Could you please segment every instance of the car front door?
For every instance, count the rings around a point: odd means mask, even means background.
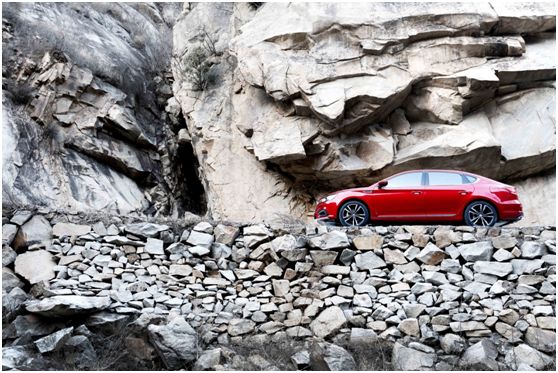
[[[371,204],[375,218],[382,220],[413,220],[420,219],[424,214],[424,205],[422,200],[423,194],[423,186],[425,177],[423,172],[409,172],[396,175],[386,180],[388,184],[381,188],[377,188],[373,191],[372,198],[373,202]]]
[[[462,212],[472,193],[474,188],[470,181],[460,173],[449,172],[433,171],[427,173],[426,184],[423,191],[423,197],[429,220],[450,220],[461,219]]]

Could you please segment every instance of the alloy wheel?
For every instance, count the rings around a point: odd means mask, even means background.
[[[360,226],[366,224],[367,214],[364,207],[359,203],[353,202],[345,205],[342,211],[341,216],[345,223],[349,225]]]
[[[491,226],[495,223],[496,215],[494,209],[485,203],[479,202],[471,205],[467,212],[469,220],[473,225],[486,227]]]

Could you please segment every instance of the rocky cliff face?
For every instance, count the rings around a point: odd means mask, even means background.
[[[131,213],[177,215],[185,210],[204,212],[203,188],[196,178],[196,160],[188,149],[178,144],[176,134],[183,125],[178,118],[166,115],[165,107],[172,94],[169,66],[171,51],[171,32],[175,18],[182,8],[180,4],[161,5],[139,4],[13,4],[5,6],[3,14],[4,138],[3,202],[5,207],[37,206],[74,211],[104,211],[125,214]]]
[[[395,172],[420,167],[465,169],[518,186],[527,214],[522,224],[555,224],[555,10],[553,4],[422,4],[416,3],[330,4],[277,3],[145,4],[9,4],[3,11],[3,148],[3,199],[5,207],[44,206],[47,210],[98,211],[126,214],[182,216],[186,210],[232,221],[263,221],[279,213],[305,218],[319,194],[342,188],[370,184]]]
[[[368,184],[398,171],[420,167],[459,168],[513,183],[555,168],[555,10],[552,4],[420,4],[416,3],[326,4],[264,4],[258,10],[246,4],[200,4],[182,16],[174,29],[174,92],[186,117],[196,153],[200,159],[213,217],[247,220],[264,219],[277,212],[303,216],[317,194],[333,189]],[[211,61],[209,74],[214,82],[201,91],[193,85],[184,66],[196,44],[205,45],[209,34],[214,48],[207,56]],[[553,172],[539,180],[544,189],[554,190]],[[550,223],[554,222],[554,212],[541,213]],[[533,200],[532,192],[526,192],[525,201]]]

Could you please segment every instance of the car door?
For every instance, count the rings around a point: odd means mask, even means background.
[[[423,190],[424,194],[424,201],[429,220],[460,219],[464,207],[470,198],[474,188],[470,181],[460,173],[456,172],[428,171],[426,179],[426,185]]]
[[[424,214],[422,201],[424,177],[423,172],[408,172],[399,174],[387,179],[388,184],[373,191],[372,206],[377,219],[382,220],[414,220],[421,217]]]

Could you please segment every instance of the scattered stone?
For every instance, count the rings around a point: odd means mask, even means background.
[[[139,237],[149,238],[153,238],[158,236],[161,232],[169,230],[170,228],[169,226],[165,225],[150,223],[141,223],[127,224],[124,229],[126,233],[129,233]]]
[[[61,295],[42,299],[40,300],[31,300],[26,303],[26,308],[28,312],[34,313],[49,317],[57,317],[70,316],[96,312],[106,309],[110,306],[110,297],[99,297],[72,295]]]
[[[403,346],[403,345],[397,342],[393,345],[392,356],[392,364],[394,369],[406,371],[413,370],[432,370],[436,361],[436,355],[432,353],[427,353]]]
[[[184,364],[196,360],[200,350],[198,336],[196,332],[182,316],[177,316],[164,325],[149,325],[147,328],[150,340],[164,363],[167,369],[178,369],[184,366]]]
[[[310,324],[310,328],[316,337],[324,338],[332,334],[345,325],[346,321],[347,321],[343,312],[338,306],[332,306],[322,311]]]
[[[49,248],[51,244],[52,234],[52,229],[47,219],[41,215],[36,215],[20,227],[16,236],[13,241],[13,247],[18,251],[27,249],[30,245],[40,245],[38,246]]]
[[[350,243],[346,233],[336,230],[334,230],[327,233],[312,238],[308,241],[310,246],[314,248],[318,248],[322,250],[329,250],[340,249],[348,247]]]
[[[415,258],[425,264],[432,265],[437,265],[445,259],[446,253],[438,248],[437,246],[432,243],[428,243],[420,252]]]
[[[498,370],[498,364],[496,360],[498,356],[498,351],[495,344],[488,339],[483,339],[467,349],[459,361],[459,366],[473,368],[476,370]]]
[[[164,247],[163,249],[164,242],[161,240],[153,238],[147,238],[147,240],[144,249],[145,252],[152,255],[164,255]]]
[[[52,280],[55,276],[54,270],[56,265],[52,254],[45,250],[37,250],[35,251],[29,251],[22,254],[18,255],[15,261],[15,273],[25,278],[31,284],[35,284],[44,281]]]
[[[207,249],[210,249],[214,239],[213,235],[206,233],[194,231],[191,231],[186,242],[194,246],[199,246],[203,247]]]
[[[58,331],[54,333],[39,339],[34,342],[35,345],[39,351],[44,354],[45,353],[59,350],[65,343],[70,337],[74,329],[73,327],[69,327]]]
[[[229,246],[233,244],[235,239],[237,238],[240,232],[240,228],[228,225],[218,224],[214,229],[215,241],[223,244]]]
[[[493,252],[493,248],[491,243],[487,241],[481,241],[483,242],[478,242],[459,246],[459,251],[462,257],[467,261],[475,262],[476,261],[490,261]]]
[[[532,241],[526,241],[520,246],[521,253],[521,257],[531,259],[543,256],[548,253],[545,246],[542,242]]]
[[[356,362],[350,353],[343,348],[334,344],[326,342],[321,342],[314,345],[311,354],[311,366],[313,370],[326,371],[352,371],[356,370]]]
[[[546,330],[534,327],[529,327],[525,334],[525,342],[530,346],[537,350],[545,352],[552,353],[556,351],[556,334],[554,331]]]
[[[373,233],[369,235],[362,235],[358,236],[353,239],[353,243],[358,250],[363,251],[367,251],[372,250],[372,251],[381,249],[385,238],[381,235]]]
[[[384,260],[375,254],[371,250],[363,254],[359,254],[355,256],[355,262],[358,269],[371,271],[378,268],[382,268],[386,266],[386,264]]]
[[[87,234],[91,231],[91,226],[87,225],[82,225],[71,223],[58,223],[53,226],[52,234],[57,237],[68,236],[81,236]]]
[[[227,330],[229,335],[234,336],[238,336],[250,333],[250,332],[254,331],[256,325],[253,321],[244,319],[232,319],[229,323]]]

